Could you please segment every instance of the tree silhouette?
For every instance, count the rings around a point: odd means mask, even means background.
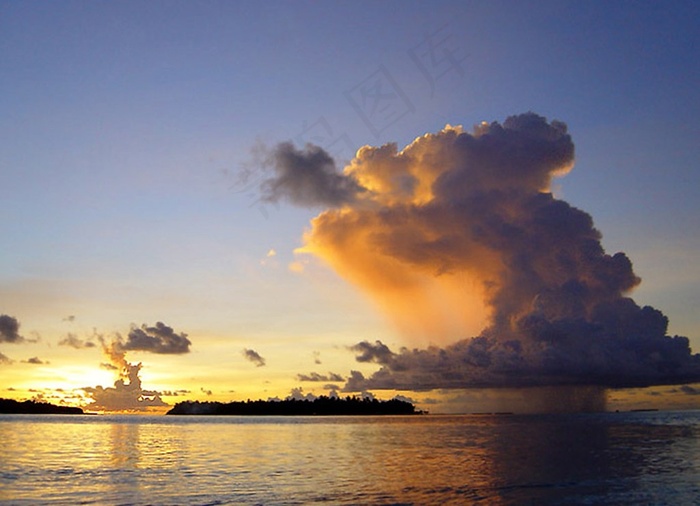
[[[381,401],[374,399],[349,396],[344,398],[321,396],[313,400],[306,400],[288,399],[279,401],[275,400],[234,401],[227,403],[204,401],[187,401],[178,403],[166,414],[171,415],[224,415],[247,416],[308,416],[353,415],[410,415],[420,413],[412,403],[396,399]]]

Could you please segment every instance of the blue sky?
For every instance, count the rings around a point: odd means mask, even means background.
[[[555,184],[555,195],[591,214],[609,252],[626,251],[643,283],[633,294],[636,302],[660,308],[670,319],[669,333],[689,336],[693,348],[700,351],[700,300],[698,171],[700,33],[696,25],[700,9],[694,2],[264,2],[27,2],[0,2],[0,172],[4,186],[0,207],[0,313],[18,318],[26,343],[1,345],[0,352],[14,361],[1,369],[2,384],[21,392],[52,387],[49,377],[70,389],[109,381],[97,367],[102,359],[98,350],[69,350],[56,344],[69,331],[88,340],[95,334],[127,333],[130,326],[163,321],[192,339],[194,353],[180,358],[135,353],[128,359],[144,362],[143,381],[160,390],[213,390],[218,397],[283,395],[297,385],[295,374],[325,369],[347,375],[351,369],[372,370],[369,365],[356,363],[346,347],[366,338],[403,346],[405,340],[363,294],[316,259],[294,253],[317,210],[259,203],[255,184],[255,147],[290,140],[300,146],[311,140],[346,162],[360,146],[397,142],[399,149],[421,135],[452,125],[472,126],[529,111],[566,122],[576,147],[576,167]],[[242,348],[254,349],[268,359],[266,367],[254,367],[241,355]],[[394,96],[380,103],[362,92],[369,81],[382,83],[376,93]],[[21,362],[39,356],[44,366]]]

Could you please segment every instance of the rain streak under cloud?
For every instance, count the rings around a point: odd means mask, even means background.
[[[341,172],[323,149],[309,144],[300,150],[285,142],[269,150],[263,167],[269,176],[260,185],[263,202],[286,200],[296,205],[326,208],[312,220],[301,251],[318,256],[343,277],[366,292],[414,345],[430,346],[392,351],[384,343],[363,341],[352,347],[358,361],[379,363],[380,369],[368,378],[354,370],[344,387],[347,392],[374,389],[426,390],[444,388],[579,385],[623,387],[700,382],[700,356],[691,353],[688,338],[667,335],[668,320],[657,308],[638,306],[628,294],[641,282],[625,253],[606,254],[590,215],[551,195],[552,178],[567,174],[574,166],[574,144],[565,124],[530,113],[508,117],[504,122],[481,123],[470,132],[448,125],[440,132],[422,135],[400,152],[396,144],[362,148]]]

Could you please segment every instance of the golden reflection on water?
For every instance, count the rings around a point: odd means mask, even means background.
[[[115,504],[302,504],[322,502],[333,504],[467,504],[478,501],[490,504],[557,504],[573,494],[580,494],[583,502],[602,501],[611,493],[610,483],[649,483],[656,487],[667,487],[655,470],[662,467],[684,498],[697,496],[700,471],[697,457],[698,425],[627,425],[610,418],[601,423],[597,418],[456,416],[264,419],[168,417],[18,417],[0,418],[0,502]],[[643,502],[646,497],[627,490],[618,502],[627,497]]]
[[[189,419],[183,424],[161,418],[106,417],[77,419],[53,418],[31,423],[0,423],[0,435],[5,443],[0,451],[3,462],[12,463],[16,471],[14,479],[6,479],[2,499],[28,499],[69,503],[77,498],[82,501],[142,503],[157,501],[178,503],[178,498],[187,497],[194,501],[218,494],[243,502],[262,496],[273,502],[293,497],[331,498],[361,502],[372,497],[410,497],[439,482],[442,487],[463,488],[466,481],[473,488],[490,488],[493,458],[479,438],[468,440],[450,433],[454,428],[446,417],[443,423],[432,424],[430,433],[418,418],[320,420],[279,423],[273,420],[244,423],[194,423]],[[28,475],[37,476],[38,480],[25,480]],[[12,469],[5,469],[6,475],[12,478]]]

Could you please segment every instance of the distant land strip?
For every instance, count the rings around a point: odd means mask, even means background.
[[[397,399],[383,401],[367,398],[349,397],[343,398],[322,396],[312,400],[298,400],[294,399],[280,400],[274,400],[236,401],[227,403],[213,402],[188,401],[177,403],[172,409],[168,411],[166,415],[226,415],[249,416],[320,416],[343,415],[405,415],[422,414],[412,403]]]
[[[83,414],[83,409],[76,407],[59,406],[44,402],[40,402],[29,400],[21,402],[10,399],[0,399],[0,414]]]

